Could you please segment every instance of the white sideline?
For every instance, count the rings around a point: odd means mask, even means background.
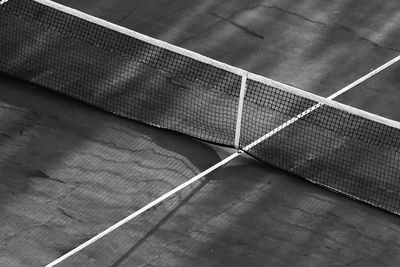
[[[241,152],[236,152],[223,160],[214,165],[208,169],[199,174],[182,184],[158,198],[130,215],[107,229],[100,233],[74,249],[52,262],[44,267],[52,267],[60,263],[66,259],[100,239],[113,231],[123,225],[127,223],[144,212],[153,207],[183,189],[202,178],[213,171],[226,164],[241,154]]]
[[[335,93],[327,98],[328,99],[333,99],[342,94],[353,88],[358,85],[372,77],[382,71],[400,60],[400,55],[399,55],[376,69],[372,71],[366,75],[362,77],[345,87]]]

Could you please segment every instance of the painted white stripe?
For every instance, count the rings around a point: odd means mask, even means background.
[[[248,78],[249,80],[253,80],[279,89],[298,96],[306,98],[325,105],[333,107],[337,109],[345,111],[351,114],[357,115],[376,122],[395,128],[400,129],[400,122],[383,117],[360,109],[332,100],[332,96],[337,97],[336,93],[328,97],[329,98],[322,97],[286,84],[281,83],[265,77],[255,74],[249,73]],[[360,79],[338,91],[342,93],[349,90],[362,82],[360,77]],[[384,70],[380,67],[368,74],[369,78],[375,75],[379,72]],[[381,66],[384,66],[390,62],[392,65],[399,60],[397,56],[396,58]],[[373,72],[375,73],[371,76],[369,75]],[[377,72],[375,71],[380,70]],[[350,87],[348,86],[353,85]]]
[[[88,246],[130,221],[144,212],[158,204],[193,183],[197,181],[218,168],[228,163],[235,158],[239,156],[242,152],[238,151],[201,173],[184,183],[158,198],[132,214],[87,241],[49,264],[45,267],[52,267],[62,262],[66,259],[77,253]],[[319,103],[299,114],[295,117],[276,128],[245,147],[242,151],[247,151],[257,145],[284,129],[308,114],[323,106],[323,103]],[[330,98],[336,97],[346,92],[363,81],[368,80],[363,77],[372,77],[371,73],[378,73],[375,71],[372,72],[364,76],[360,79],[350,85],[345,87],[329,97]],[[245,76],[242,81],[242,85],[246,80]],[[383,70],[381,67],[377,69]]]
[[[376,69],[352,83],[338,91],[332,95],[327,98],[329,99],[333,99],[340,95],[357,86],[358,85],[374,76],[380,72],[394,64],[400,60],[400,55],[399,55]]]
[[[295,117],[289,120],[273,130],[269,132],[255,141],[243,148],[243,151],[247,151],[266,140],[267,139],[279,132],[292,124],[308,114],[312,112],[323,105],[324,104],[319,103],[299,114]]]
[[[241,152],[236,152],[208,169],[170,191],[148,204],[112,226],[100,233],[74,249],[52,262],[44,267],[52,267],[62,262],[66,259],[72,256],[88,246],[130,221],[144,212],[148,210],[157,205],[166,199],[180,191],[193,183],[197,181],[218,168],[223,166],[241,154]]]
[[[255,141],[243,148],[244,151],[247,151],[284,129],[300,119],[315,110],[322,106],[326,103],[330,103],[332,99],[346,92],[365,81],[387,68],[395,63],[400,60],[400,55],[384,64],[376,69],[365,75],[359,79],[345,87],[339,90],[327,98],[328,99],[323,98],[321,102],[311,107],[273,130],[269,132]],[[363,114],[367,116],[371,116],[371,120],[376,120],[379,122],[380,117],[373,114],[364,112],[365,111],[359,111]],[[348,106],[334,102],[336,106],[337,104],[340,110],[346,110]],[[293,90],[289,87],[287,87],[288,90]],[[399,122],[392,121],[397,124]],[[387,122],[387,119],[384,120]]]
[[[347,91],[366,80],[398,61],[400,58],[399,56],[358,80],[327,98],[323,98],[290,86],[253,74],[248,74],[248,78],[256,80],[303,97],[309,98],[318,102],[317,104],[298,115],[252,143],[244,148],[244,152],[248,150],[292,124],[301,118],[314,111],[323,105],[328,105],[391,126],[400,129],[400,123],[338,103],[330,100]],[[228,71],[234,73],[243,77],[243,73],[247,73],[243,70],[236,68],[201,55],[172,45],[138,33],[72,9],[58,4],[48,0],[34,0],[37,2],[92,22],[152,44],[189,57],[194,59]],[[189,180],[153,201],[137,211],[105,230],[46,266],[50,267],[54,266],[80,251],[133,219],[149,209],[153,207],[220,167],[226,164],[241,154],[239,151],[230,156]],[[245,96],[245,84],[246,78],[242,79],[241,101],[239,101],[238,114],[242,113],[244,94]],[[237,129],[241,123],[241,115],[238,118]],[[4,4],[8,0],[1,0],[0,4]],[[235,144],[239,140],[236,136]],[[238,135],[236,128],[237,136],[240,136],[240,130]]]

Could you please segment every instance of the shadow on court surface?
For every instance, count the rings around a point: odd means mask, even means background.
[[[400,229],[397,217],[329,192],[311,184],[296,176],[290,176],[278,170],[248,158],[240,158],[216,172],[215,176],[194,190],[192,195],[178,205],[140,240],[127,240],[125,245],[117,242],[130,231],[135,231],[135,227],[129,226],[124,227],[90,247],[85,253],[92,256],[102,263],[106,261],[109,266],[278,266],[340,266],[344,265],[365,266],[393,266],[398,259],[398,249],[400,240],[395,235]],[[109,251],[118,244],[121,252],[110,255]],[[81,255],[74,259],[77,264],[85,262]],[[144,218],[150,214],[143,214]]]
[[[61,255],[174,186],[220,160],[225,152],[185,137],[123,120],[47,92],[38,97],[36,89],[16,89],[13,80],[1,83],[2,123],[0,140],[3,153],[1,167],[1,262],[4,266],[40,266]],[[79,254],[69,262],[91,266],[199,266],[287,265],[313,266],[394,266],[399,260],[398,218],[331,193],[302,180],[245,158],[216,172],[203,183],[195,186]],[[399,14],[400,8],[397,1],[374,2],[346,1],[320,4],[315,1],[145,1],[60,1],[59,2],[121,24],[135,30],[185,47],[222,61],[325,96],[346,85],[398,53]],[[380,76],[373,82],[348,94],[339,100],[399,120],[397,78],[385,80]],[[358,95],[380,102],[380,106],[367,104]],[[391,94],[382,94],[380,90],[390,90]]]
[[[92,236],[171,189],[222,159],[211,147],[181,135],[121,119],[64,97],[42,89],[30,87],[6,77],[2,77],[1,84],[2,140],[1,183],[1,208],[3,227],[2,238],[3,243],[2,261],[4,265],[22,266],[48,263],[52,259],[74,247],[87,238]],[[172,204],[186,196],[179,194],[171,202]],[[161,213],[169,212],[167,207],[161,209]]]

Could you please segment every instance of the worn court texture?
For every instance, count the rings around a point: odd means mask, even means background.
[[[41,266],[85,240],[175,186],[222,159],[227,151],[178,135],[120,119],[43,90],[35,90],[9,78],[2,76],[2,183],[2,241],[1,261],[4,266]],[[190,265],[229,266],[346,265],[357,266],[396,265],[399,239],[395,236],[399,228],[396,217],[330,193],[293,176],[244,157],[214,173],[205,181],[169,201],[66,262],[65,266],[77,265],[110,266],[185,266]],[[175,1],[141,3],[117,1],[105,3],[63,1],[62,3],[149,35],[190,49],[222,61],[326,96],[394,56],[399,46],[395,37],[399,31],[396,18],[400,12],[395,2],[364,4],[360,6],[348,1],[335,5],[327,3],[317,5],[311,1],[273,2],[241,2],[202,1],[190,3]],[[393,68],[368,82],[361,88],[341,97],[340,101],[398,120],[397,69]]]

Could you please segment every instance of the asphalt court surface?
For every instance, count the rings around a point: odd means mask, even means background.
[[[232,150],[203,143],[189,137],[119,118],[57,94],[2,76],[0,82],[0,141],[1,147],[0,176],[0,262],[2,266],[43,266],[159,196],[228,156]],[[332,193],[303,180],[245,156],[241,156],[217,171],[66,261],[62,266],[367,266],[395,266],[399,259],[399,222],[398,217]],[[64,4],[157,38],[182,46],[224,62],[327,96],[395,56],[399,45],[395,37],[399,30],[397,19],[400,7],[394,0],[381,3],[370,2],[356,5],[356,1],[344,1],[339,4],[319,4],[314,1],[156,1],[58,1]],[[343,96],[339,101],[397,120],[400,100],[397,90],[399,66],[395,66]]]

